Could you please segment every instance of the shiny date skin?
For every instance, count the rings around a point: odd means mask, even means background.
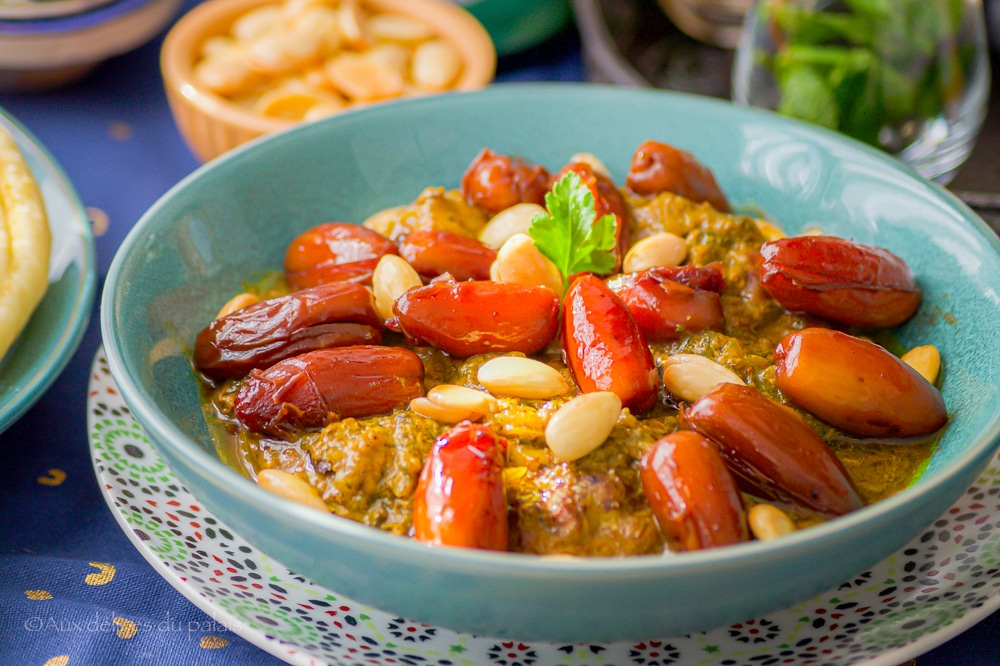
[[[903,259],[884,249],[830,236],[801,236],[765,242],[759,252],[758,264],[761,286],[786,309],[810,314],[839,323],[859,327],[892,327],[904,323],[915,313],[921,302],[922,293],[910,268]]]
[[[772,401],[755,389],[735,384],[722,384],[701,398],[683,413],[684,424],[714,441],[730,469],[744,489],[768,499],[796,503],[825,515],[842,515],[860,508],[862,504],[855,489],[842,465],[822,439],[791,409]]]
[[[498,154],[489,149],[484,148],[468,167],[461,180],[461,192],[467,202],[497,213],[519,203],[533,203],[544,206],[544,197],[549,185],[549,173],[544,167],[527,162],[521,158]]]
[[[455,425],[438,438],[421,471],[414,496],[413,513],[413,536],[419,541],[437,546],[453,546],[505,551],[508,547],[507,507],[502,475],[506,454],[506,441],[496,436],[489,426],[474,424],[467,421]]]
[[[679,282],[662,277],[663,273],[660,269],[653,268],[610,281],[609,285],[619,296],[635,319],[647,343],[656,343],[677,340],[681,331],[696,332],[707,330],[724,330],[725,322],[720,294],[715,291],[692,288]]]
[[[809,328],[789,334],[780,341],[775,350],[776,385],[790,401],[820,419],[848,433],[859,437],[902,438],[930,434],[944,427],[948,418],[941,393],[917,371],[880,346],[862,339],[829,329]]]
[[[420,274],[426,277],[434,277],[448,273],[457,281],[489,279],[490,267],[496,258],[497,252],[473,238],[446,231],[413,231],[399,243],[399,254]]]
[[[553,184],[563,177],[569,171],[575,172],[580,178],[582,183],[589,188],[594,198],[596,219],[600,218],[607,214],[612,214],[615,218],[615,245],[614,250],[616,261],[613,272],[619,270],[624,256],[630,245],[629,224],[625,202],[618,188],[610,178],[594,171],[590,165],[578,161],[564,166],[552,180]]]
[[[658,440],[642,457],[640,467],[640,478],[645,495],[671,551],[691,551],[735,544],[749,539],[748,527],[738,486],[715,445],[705,437],[693,431],[677,431]]]
[[[371,294],[363,285],[347,282],[336,282],[298,291],[288,295],[261,301],[215,320],[198,334],[194,346],[193,361],[196,368],[212,379],[241,378],[253,369],[266,368],[283,359],[316,349],[341,346],[381,343],[381,322],[376,312]]]
[[[557,334],[559,322],[559,299],[548,287],[486,281],[451,282],[442,281],[411,289],[398,299],[393,308],[401,331],[415,344],[428,344],[458,358],[493,352],[521,352],[529,355],[544,349]]]
[[[373,271],[379,260],[384,254],[397,254],[396,246],[388,239],[376,232],[356,224],[332,222],[316,226],[297,236],[287,247],[284,262],[284,267],[287,281],[293,289],[302,289],[334,281],[349,281],[370,284]]]
[[[566,294],[564,302],[563,347],[564,360],[582,392],[609,391],[615,393],[633,414],[640,414],[651,408],[657,397],[659,375],[650,351],[634,318],[620,298],[600,279],[592,275],[584,275],[574,280]]]
[[[352,346],[312,351],[282,361],[265,370],[253,370],[238,390],[234,405],[237,418],[246,427],[255,432],[282,437],[298,430],[320,428],[341,418],[358,418],[387,413],[424,393],[423,383],[424,367],[418,356],[407,349],[377,346]]]
[[[645,196],[655,195],[664,192],[671,192],[696,202],[707,202],[720,212],[729,213],[731,209],[727,199],[719,187],[711,170],[700,163],[690,154],[664,143],[648,140],[639,146],[634,153],[626,179],[626,186],[637,194]]]

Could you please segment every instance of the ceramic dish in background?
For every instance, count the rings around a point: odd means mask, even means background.
[[[536,46],[557,33],[569,20],[572,14],[569,0],[450,0],[469,10],[477,19],[481,21],[492,37],[497,51],[501,56],[508,55]]]
[[[1000,240],[965,205],[887,156],[837,135],[772,114],[695,96],[590,85],[513,85],[371,107],[267,137],[201,168],[160,199],[133,228],[112,263],[103,296],[102,331],[112,373],[130,409],[173,471],[205,506],[262,551],[319,584],[402,617],[483,635],[560,641],[619,640],[680,634],[716,627],[794,604],[863,571],[913,538],[961,495],[988,463],[1000,439],[1000,345],[997,340],[995,288],[1000,281]],[[277,498],[219,460],[202,413],[198,387],[183,349],[254,271],[281,266],[285,247],[296,234],[324,220],[361,221],[375,211],[413,200],[428,184],[456,187],[469,162],[484,146],[556,168],[580,150],[595,153],[621,183],[635,147],[650,138],[680,146],[710,167],[732,203],[760,208],[792,233],[819,222],[826,233],[888,248],[902,256],[919,277],[925,299],[921,312],[897,332],[902,346],[935,343],[945,360],[944,397],[953,418],[922,478],[899,494],[838,519],[779,539],[669,557],[551,558],[427,546]]]
[[[117,0],[86,12],[53,18],[0,21],[0,92],[33,92],[68,84],[83,77],[108,58],[125,53],[143,44],[163,29],[175,16],[180,6],[180,0]]]
[[[148,562],[170,584],[222,626],[289,663],[305,666],[358,663],[361,653],[366,663],[556,666],[721,666],[739,664],[824,664],[828,666],[897,666],[938,646],[1000,609],[1000,579],[991,574],[1000,558],[1000,501],[1000,459],[995,458],[979,479],[933,526],[867,571],[794,606],[702,634],[610,643],[509,642],[425,625],[362,605],[336,591],[306,580],[258,550],[193,497],[159,455],[128,410],[111,376],[103,350],[96,353],[90,377],[87,419],[92,461],[102,494],[122,530]],[[198,518],[183,520],[173,509],[179,505]],[[215,558],[229,563],[225,569],[213,569]]]
[[[0,123],[14,136],[38,184],[46,209],[52,236],[48,289],[19,338],[0,362],[0,433],[10,426],[34,404],[62,371],[79,345],[90,317],[96,282],[96,262],[90,223],[73,187],[61,169],[44,147],[14,119],[0,111]]]
[[[8,19],[27,20],[67,16],[88,11],[118,0],[7,0],[0,3],[0,19]]]
[[[261,115],[210,90],[197,79],[194,68],[206,39],[227,33],[235,20],[252,9],[268,4],[279,4],[274,0],[208,0],[183,16],[168,33],[162,49],[161,66],[169,104],[181,134],[194,154],[203,161],[208,161],[234,147],[262,135],[292,127],[295,121]],[[463,68],[450,89],[461,91],[478,89],[488,84],[495,74],[496,53],[488,33],[474,17],[461,7],[439,0],[365,0],[365,4],[380,12],[416,17],[428,23],[458,50],[463,61]]]

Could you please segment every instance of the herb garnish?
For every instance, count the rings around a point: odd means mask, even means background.
[[[596,220],[594,196],[589,188],[583,184],[578,174],[569,170],[544,197],[548,213],[538,213],[533,217],[528,233],[541,253],[555,264],[562,276],[565,288],[572,274],[587,271],[602,274],[612,271],[616,262],[614,253],[616,224],[614,215],[608,213]]]

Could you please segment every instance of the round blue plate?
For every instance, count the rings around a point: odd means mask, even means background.
[[[6,429],[30,408],[59,375],[80,343],[90,317],[96,282],[95,255],[92,232],[85,210],[70,182],[47,150],[23,126],[0,109],[0,124],[13,135],[35,177],[44,200],[52,234],[48,291],[19,338],[0,362],[0,432]]]

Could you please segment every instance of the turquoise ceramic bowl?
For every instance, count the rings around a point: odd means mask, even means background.
[[[581,85],[494,86],[486,91],[401,102],[336,117],[254,142],[201,168],[165,195],[135,226],[112,263],[103,297],[102,328],[111,370],[128,405],[175,472],[203,503],[246,539],[298,573],[357,600],[415,620],[482,635],[571,642],[640,639],[699,631],[777,610],[832,587],[883,559],[943,513],[987,464],[1000,439],[1000,298],[1000,244],[985,224],[955,198],[884,155],[830,133],[765,112],[668,92]],[[954,418],[923,478],[899,495],[835,521],[781,539],[676,556],[611,559],[573,559],[434,548],[309,509],[270,494],[218,460],[200,410],[197,386],[185,354],[197,332],[258,267],[279,268],[287,242],[307,227],[328,220],[361,220],[377,210],[411,201],[427,185],[457,186],[463,170],[482,147],[519,155],[556,169],[574,152],[591,151],[603,160],[622,183],[633,149],[650,137],[690,150],[713,169],[732,202],[759,207],[792,231],[818,222],[829,233],[884,246],[903,256],[914,268],[926,295],[921,311],[899,333],[903,344],[935,343],[944,357],[944,397]]]

